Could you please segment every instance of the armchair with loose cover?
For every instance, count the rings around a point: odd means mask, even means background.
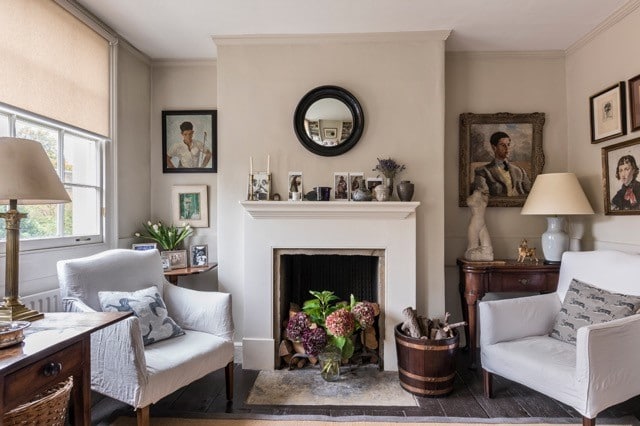
[[[583,304],[566,294],[571,287],[573,298],[575,279],[597,288],[595,292],[617,295],[640,296],[640,255],[611,251],[592,251],[588,252],[565,252],[562,258],[557,291],[553,293],[506,300],[483,301],[479,304],[480,342],[485,396],[492,397],[492,373],[524,385],[572,407],[583,416],[583,425],[595,425],[596,416],[605,409],[640,394],[640,369],[637,358],[640,351],[640,315],[635,314],[638,304],[620,303],[631,307],[631,315],[601,323],[579,326],[563,321],[566,329],[573,333],[574,344],[549,336],[558,326],[555,319],[563,309],[563,316],[571,306],[563,305],[564,298],[582,308]],[[588,307],[591,299],[606,299],[591,293],[585,303]],[[596,311],[608,313],[613,309],[600,307]],[[580,319],[590,315],[579,314]]]
[[[91,334],[91,384],[92,390],[128,404],[136,410],[139,426],[149,425],[149,407],[153,403],[198,379],[218,369],[225,368],[227,399],[231,401],[233,392],[233,324],[231,314],[231,294],[197,291],[175,286],[165,280],[160,255],[156,250],[138,251],[123,249],[113,249],[88,257],[61,261],[57,263],[58,276],[65,311],[74,312],[101,311],[100,292],[135,292],[156,285],[159,297],[166,307],[166,311],[183,334],[144,346],[139,317],[131,316],[110,327]]]

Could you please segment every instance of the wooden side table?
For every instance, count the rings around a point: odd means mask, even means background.
[[[206,272],[211,270],[217,267],[217,263],[213,262],[215,263],[210,263],[204,266],[199,266],[173,269],[169,271],[165,271],[164,275],[171,284],[178,285],[178,278],[182,276],[186,276],[193,275]]]
[[[499,260],[488,262],[467,261],[458,257],[457,262],[459,269],[459,289],[461,297],[463,316],[468,325],[464,328],[468,351],[470,352],[471,362],[470,368],[475,369],[476,367],[477,304],[487,292],[534,292],[547,293],[555,291],[557,287],[560,264],[547,265],[541,262],[537,264],[532,262],[518,262],[514,260]]]
[[[23,342],[0,350],[0,424],[4,413],[28,401],[32,396],[53,386],[73,375],[72,401],[74,408],[73,425],[90,425],[91,403],[90,374],[91,370],[90,337],[91,333],[121,320],[132,314],[131,312],[97,312],[93,313],[45,313],[44,319],[34,321],[24,332],[25,338]]]

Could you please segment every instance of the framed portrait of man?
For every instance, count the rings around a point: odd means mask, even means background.
[[[519,207],[523,206],[535,179],[542,171],[545,159],[542,147],[543,140],[542,133],[545,117],[544,113],[535,112],[527,114],[497,113],[493,114],[481,114],[465,113],[460,115],[459,166],[459,207],[467,207],[467,197],[477,189],[489,195],[488,206],[499,207]]]
[[[640,138],[634,139],[602,148],[603,181],[604,211],[605,215],[640,215],[640,183],[638,179],[640,159]]]
[[[188,110],[186,111],[162,111],[162,155],[163,173],[217,173],[217,110]]]
[[[172,214],[173,224],[178,225],[185,223],[193,227],[208,227],[208,208],[207,185],[174,185],[172,188]]]

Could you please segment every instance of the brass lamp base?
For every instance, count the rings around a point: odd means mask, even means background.
[[[25,305],[18,303],[9,305],[3,304],[0,308],[0,321],[35,321],[44,318],[44,314],[39,312],[35,310],[28,309]]]

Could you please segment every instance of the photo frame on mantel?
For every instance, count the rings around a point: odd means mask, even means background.
[[[467,207],[467,197],[477,188],[489,191],[488,207],[522,207],[537,175],[541,173],[545,162],[543,150],[543,127],[545,120],[545,114],[540,112],[522,114],[502,113],[482,114],[464,113],[459,116],[459,207]],[[507,151],[506,163],[497,158],[498,153],[497,148],[500,144],[494,146],[491,142],[493,136],[494,142],[500,142]],[[507,187],[507,180],[511,180],[511,186]]]

